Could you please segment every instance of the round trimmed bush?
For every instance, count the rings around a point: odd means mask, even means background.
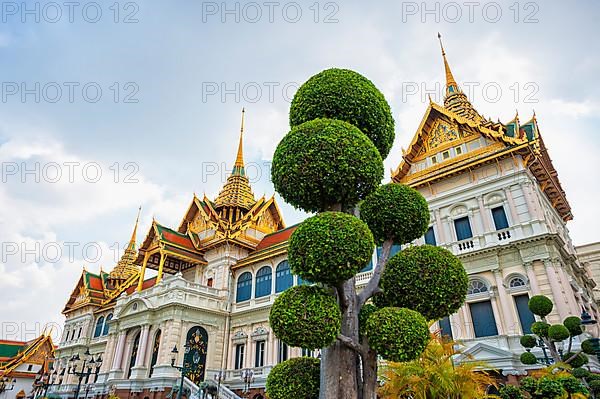
[[[585,354],[581,353],[576,354],[572,352],[567,352],[562,355],[561,360],[566,361],[572,357],[575,356],[570,362],[569,360],[569,365],[574,368],[576,368],[581,367],[589,362],[588,358]]]
[[[584,353],[592,355],[596,355],[597,345],[594,339],[587,339],[582,342],[581,343],[581,349]]]
[[[307,280],[335,285],[352,277],[368,263],[372,256],[374,248],[373,236],[367,225],[361,220],[349,214],[338,212],[325,212],[311,217],[302,222],[291,236],[288,252],[289,261],[292,272]]]
[[[394,122],[390,107],[383,95],[370,80],[352,70],[332,68],[323,71],[313,76],[299,88],[292,101],[290,108],[290,126],[293,127],[317,118],[328,118],[342,120],[355,126],[363,132],[374,144],[383,158],[387,157],[394,140]]]
[[[527,348],[531,348],[535,347],[537,343],[537,339],[534,336],[530,335],[525,335],[520,338],[520,342],[523,347]]]
[[[468,276],[460,260],[449,251],[443,248],[429,245],[409,247],[390,259],[386,267],[380,283],[383,293],[374,297],[374,303],[379,307],[389,306],[409,308],[420,313],[428,320],[437,320],[455,312],[464,303],[468,286]]]
[[[512,385],[503,385],[499,390],[499,394],[501,399],[525,399],[525,397],[522,391],[519,387]]]
[[[571,336],[577,336],[583,333],[582,327],[581,324],[581,320],[579,317],[575,316],[569,316],[563,321],[563,325],[569,330]]]
[[[428,205],[425,199],[417,190],[403,184],[390,183],[379,187],[372,193],[368,195],[360,205],[360,218],[366,222],[373,234],[377,244],[381,244],[387,239],[392,239],[394,243],[404,244],[424,235],[428,228],[430,216]]]
[[[338,336],[341,326],[341,312],[335,297],[330,294],[322,287],[302,285],[289,288],[277,297],[270,311],[269,321],[275,335],[290,346],[312,349],[319,349],[329,346]]]
[[[600,379],[597,379],[590,381],[588,384],[590,388],[591,391],[595,394],[600,394]]]
[[[571,374],[576,378],[581,379],[587,378],[590,374],[591,373],[587,370],[581,367],[577,367],[579,368],[574,368],[571,370]]]
[[[406,308],[386,307],[375,312],[368,318],[367,325],[367,336],[369,340],[369,345],[381,356],[385,359],[396,362],[402,362],[414,360],[421,354],[427,345],[430,339],[430,333],[427,322],[421,314],[415,311]]]
[[[359,316],[359,332],[360,336],[365,336],[366,334],[366,327],[368,319],[377,309],[377,307],[371,303],[367,303],[360,309]]]
[[[531,331],[535,334],[539,336],[544,338],[548,337],[548,331],[550,326],[547,322],[537,321],[539,322],[534,322],[531,327]]]
[[[541,377],[537,382],[537,387],[536,394],[539,395],[538,397],[546,399],[557,399],[563,396],[563,388],[560,382],[551,379],[547,377]]]
[[[357,128],[345,122],[331,119],[315,119],[293,128],[280,142],[274,154],[271,172],[272,181],[276,190],[289,204],[308,212],[315,212],[327,210],[333,205],[353,206],[378,187],[384,175],[382,159],[372,142]]]
[[[551,340],[559,342],[564,340],[570,337],[569,331],[564,325],[560,324],[554,324],[556,325],[551,325],[548,330],[548,336]]]
[[[309,357],[300,357],[287,360],[280,363],[273,367],[267,378],[266,385],[266,390],[267,394],[270,399],[287,399],[291,398],[306,399],[318,399],[319,395],[320,373],[320,360]]]
[[[570,394],[579,393],[588,394],[589,392],[583,383],[579,380],[573,376],[564,376],[557,379],[557,380],[562,386],[565,391]]]
[[[553,308],[553,304],[551,300],[547,297],[543,295],[537,295],[530,298],[528,306],[532,313],[541,317],[545,317],[547,315],[551,312]]]
[[[520,359],[523,364],[528,365],[532,365],[537,363],[537,359],[536,359],[535,355],[530,352],[525,352],[520,355]]]

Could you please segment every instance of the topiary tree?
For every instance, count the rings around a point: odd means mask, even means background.
[[[394,123],[389,106],[380,92],[369,80],[353,71],[330,69],[315,75],[299,88],[290,107],[290,131],[278,145],[273,158],[272,180],[277,192],[294,207],[317,214],[305,220],[294,232],[289,241],[289,263],[294,273],[319,287],[291,288],[278,297],[271,310],[270,322],[276,335],[289,345],[321,349],[320,399],[376,399],[378,356],[388,360],[407,361],[419,357],[430,338],[427,320],[445,317],[460,307],[466,298],[467,278],[461,263],[449,252],[440,248],[426,247],[405,249],[390,259],[391,246],[406,244],[422,236],[428,227],[430,216],[426,200],[415,189],[397,184],[380,185],[383,177],[383,162],[393,143]],[[355,276],[371,259],[375,243],[383,247],[371,279],[359,293],[356,289]],[[299,397],[287,383],[287,398]],[[376,294],[382,295],[371,303]]]
[[[550,364],[546,351],[546,347],[555,363],[563,362],[568,364],[572,367],[579,367],[588,362],[587,356],[580,352],[590,350],[589,344],[584,341],[581,346],[581,350],[577,352],[572,352],[573,338],[582,335],[583,331],[580,317],[570,316],[565,319],[562,324],[557,324],[551,325],[546,322],[546,316],[553,310],[553,303],[548,297],[541,295],[535,295],[529,301],[528,306],[532,313],[540,317],[542,321],[534,322],[531,327],[532,335],[526,335],[521,338],[520,343],[527,350],[520,357],[522,363],[529,365],[538,363],[536,357],[529,352],[541,342],[545,358],[543,363]],[[568,348],[565,354],[561,356],[555,345],[568,339]]]
[[[309,357],[301,357],[287,360],[278,364],[272,369],[267,378],[266,385],[266,393],[270,399],[288,399],[292,398],[305,399],[319,399],[319,388],[320,360]]]
[[[501,399],[525,399],[525,394],[524,396],[523,390],[516,386],[512,385],[503,385],[499,390],[499,395]]]

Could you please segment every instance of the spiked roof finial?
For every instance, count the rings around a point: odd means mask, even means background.
[[[458,92],[458,86],[456,82],[450,69],[449,64],[447,60],[445,50],[441,39],[441,35],[438,31],[438,37],[443,58],[445,70],[446,80],[446,94],[447,96],[454,93]]]

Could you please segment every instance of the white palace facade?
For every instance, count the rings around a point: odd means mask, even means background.
[[[194,366],[183,385],[194,393],[201,381],[212,380],[220,386],[222,398],[237,398],[247,386],[242,379],[243,372],[251,369],[253,377],[245,397],[263,399],[265,379],[273,366],[289,357],[319,354],[287,346],[275,337],[268,324],[269,309],[278,294],[290,286],[304,283],[291,273],[287,259],[287,242],[295,227],[286,227],[274,197],[256,199],[245,173],[241,135],[234,169],[216,199],[194,197],[177,228],[168,228],[154,219],[140,247],[136,243],[137,224],[123,257],[110,273],[95,274],[84,270],[63,311],[66,321],[54,364],[55,374],[49,392],[64,398],[74,398],[79,379],[68,371],[75,363],[80,371],[87,351],[96,359],[81,382],[78,396],[107,398],[111,393],[121,398],[171,398],[181,372],[171,365],[172,349],[178,347],[176,366],[187,362]],[[585,309],[598,321],[600,316],[594,297],[595,285],[590,267],[579,261],[565,224],[572,218],[570,207],[541,136],[536,117],[522,124],[517,116],[508,123],[493,122],[480,116],[455,82],[444,54],[447,84],[444,105],[430,103],[414,137],[392,177],[393,181],[417,188],[429,202],[432,224],[426,235],[414,244],[430,243],[448,248],[461,258],[471,280],[465,306],[433,327],[465,343],[467,353],[487,362],[507,379],[527,372],[520,360],[519,336],[528,332],[534,319],[527,307],[528,298],[539,293],[549,296],[556,303],[549,321],[558,322]],[[371,278],[371,264],[357,275],[357,285],[363,285]]]

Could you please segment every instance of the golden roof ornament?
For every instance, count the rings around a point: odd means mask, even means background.
[[[134,263],[137,256],[136,241],[137,232],[141,210],[141,206],[140,205],[132,235],[123,255],[117,264],[109,274],[109,279],[116,281],[126,280],[134,274],[138,273],[138,267]]]

